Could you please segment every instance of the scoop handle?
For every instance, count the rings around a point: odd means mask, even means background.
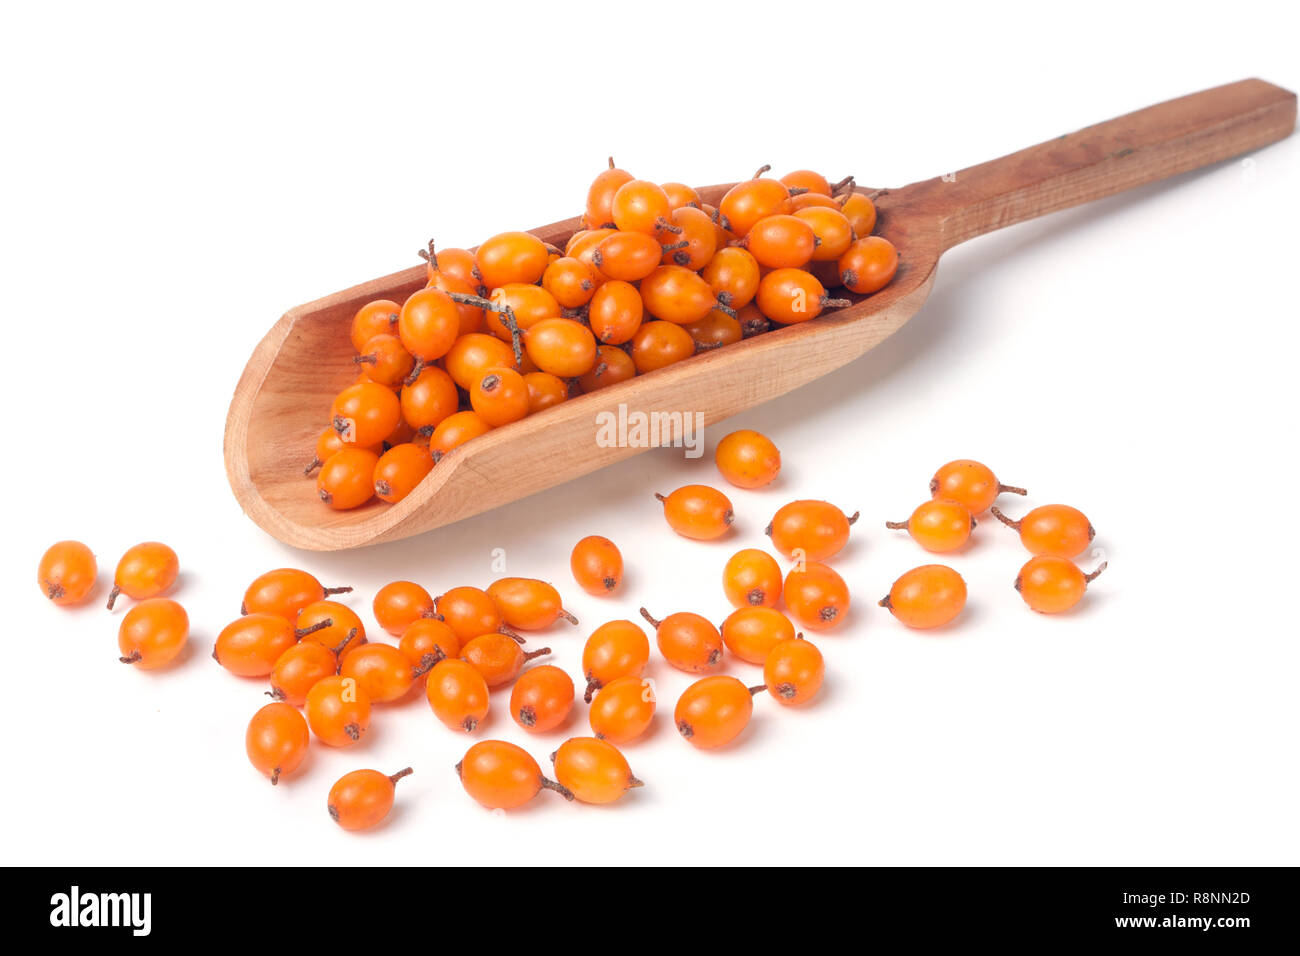
[[[1259,79],[1247,79],[1167,101],[1060,137],[1000,158],[909,187],[909,202],[924,203],[941,223],[942,246],[945,250],[967,240],[1004,227],[1234,157],[1285,138],[1296,127],[1296,94]]]

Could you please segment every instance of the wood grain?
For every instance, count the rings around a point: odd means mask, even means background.
[[[315,482],[301,476],[334,394],[356,377],[349,335],[350,319],[361,305],[378,297],[401,301],[426,282],[423,264],[289,310],[258,344],[236,388],[227,420],[224,457],[231,486],[244,511],[266,531],[288,544],[310,550],[340,550],[407,537],[468,517],[596,470],[644,450],[638,447],[603,447],[597,444],[597,414],[623,406],[641,412],[700,412],[707,426],[807,383],[864,354],[903,325],[922,305],[934,282],[939,256],[956,244],[996,229],[1242,154],[1288,136],[1295,127],[1296,95],[1260,80],[1245,80],[1160,104],[947,176],[918,182],[880,195],[878,231],[900,248],[900,271],[891,286],[850,306],[802,324],[767,333],[568,402],[475,439],[446,456],[416,490],[396,506],[375,502],[353,511],[333,512],[315,497]],[[579,224],[574,218],[532,231],[544,240],[561,246]],[[731,184],[702,189],[706,201],[716,202]]]

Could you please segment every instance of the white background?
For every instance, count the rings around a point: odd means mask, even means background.
[[[763,162],[892,186],[966,166],[1161,100],[1255,74],[1296,90],[1294,5],[1188,4],[1165,16],[1131,3],[989,9],[816,3],[670,6],[605,3],[366,6],[224,4],[203,14],[179,5],[25,5],[8,10],[0,37],[3,309],[10,356],[4,390],[5,640],[3,859],[16,863],[796,863],[1296,864],[1297,858],[1296,425],[1298,142],[972,242],[947,255],[927,307],[893,339],[837,374],[733,420],[773,436],[786,464],[777,486],[734,494],[739,527],[724,543],[694,544],[667,531],[651,492],[718,478],[712,464],[665,449],[442,531],[365,552],[310,556],[283,547],[242,517],[224,478],[220,444],[228,399],[250,350],[286,307],[407,265],[431,234],[448,246],[574,214],[607,155],[644,178],[710,183],[742,178]],[[566,804],[550,793],[505,820],[477,807],[451,771],[469,742],[438,725],[421,698],[379,714],[367,745],[344,753],[317,747],[308,769],[275,791],[246,764],[242,736],[264,688],[218,669],[207,653],[255,573],[290,563],[357,588],[353,603],[370,621],[369,596],[388,579],[411,576],[433,590],[491,581],[490,549],[505,547],[509,572],[553,579],[583,623],[544,636],[573,673],[594,624],[648,607],[725,616],[719,569],[733,549],[763,545],[762,529],[777,506],[794,497],[826,498],[864,515],[838,565],[855,593],[850,625],[819,639],[831,674],[818,706],[791,713],[760,697],[751,729],[725,753],[696,753],[665,719],[686,678],[656,663],[662,706],[656,734],[626,752],[646,788],[607,809]],[[940,634],[910,633],[874,604],[896,576],[929,557],[882,522],[907,516],[939,463],[966,455],[987,461],[1038,503],[1071,502],[1089,513],[1110,566],[1075,613],[1050,620],[1027,611],[1010,585],[1025,556],[1012,533],[990,521],[952,562],[969,581],[971,601],[960,624]],[[192,651],[173,671],[145,674],[117,664],[116,623],[101,601],[121,550],[151,537],[173,543],[186,569],[176,595],[192,613]],[[327,820],[324,794],[346,769],[414,767],[387,827],[349,836]],[[64,536],[91,543],[105,576],[93,604],[69,612],[46,604],[32,580],[41,551]],[[617,540],[631,569],[616,600],[587,598],[567,574],[571,544],[594,531]],[[521,742],[543,761],[565,734],[529,739],[508,719],[502,694],[485,734]],[[568,732],[587,732],[581,706]]]

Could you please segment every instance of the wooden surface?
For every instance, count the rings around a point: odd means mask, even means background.
[[[377,502],[348,512],[333,512],[316,498],[314,481],[301,475],[336,393],[355,378],[349,332],[352,315],[367,301],[385,297],[399,302],[426,283],[423,264],[291,309],[269,331],[249,360],[231,402],[225,437],[225,461],[231,486],[246,514],[279,540],[308,550],[341,550],[418,534],[570,480],[645,449],[597,446],[597,414],[625,405],[634,412],[701,412],[706,426],[789,391],[862,355],[898,329],[921,307],[932,286],[940,254],[956,244],[996,229],[1242,154],[1288,136],[1295,125],[1296,95],[1259,80],[1247,80],[1162,103],[962,171],[886,192],[878,198],[878,233],[893,241],[901,253],[898,276],[886,290],[803,324],[770,332],[570,401],[476,439],[448,454],[414,492],[395,506]],[[578,225],[575,218],[532,231],[542,239],[561,246]],[[706,201],[716,202],[729,185],[702,189]]]

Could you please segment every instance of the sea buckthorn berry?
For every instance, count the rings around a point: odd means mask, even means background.
[[[442,369],[433,366],[422,369],[414,381],[402,388],[400,395],[400,404],[403,418],[420,436],[429,437],[437,425],[456,412],[459,406],[459,397],[456,384],[448,373]]]
[[[450,295],[456,303],[456,307],[459,320],[458,334],[463,335],[483,331],[485,326],[485,310],[479,300],[485,292],[480,284],[439,273],[430,278],[427,287]]]
[[[715,461],[724,478],[737,487],[749,489],[761,487],[771,483],[779,472],[781,463],[779,451],[771,440],[757,431],[745,429],[730,433],[720,441],[715,451]]]
[[[591,260],[596,269],[609,280],[632,282],[643,279],[658,268],[665,256],[685,248],[686,242],[665,243],[652,234],[641,232],[619,232],[612,233],[601,240],[592,254]]]
[[[614,196],[621,187],[635,178],[631,174],[614,166],[614,160],[609,158],[609,167],[596,176],[588,191],[584,217],[589,230],[613,225],[612,207]]]
[[[254,611],[238,619],[225,627],[219,634],[214,645],[213,658],[223,667],[237,676],[260,677],[270,675],[280,656],[298,641],[294,626],[288,619],[272,614]]]
[[[527,662],[537,657],[550,654],[552,649],[546,647],[524,653],[517,640],[509,635],[493,632],[483,634],[465,643],[461,648],[461,659],[471,665],[479,672],[490,689],[502,686],[509,683],[517,678]]]
[[[840,206],[841,211],[849,220],[855,235],[861,238],[870,236],[876,224],[877,213],[874,201],[865,194],[854,192],[849,195]]]
[[[751,719],[753,707],[752,695],[766,688],[761,686],[749,688],[735,677],[721,675],[699,679],[687,688],[678,700],[674,713],[674,721],[679,733],[694,746],[700,749],[715,749],[733,741],[745,728]]]
[[[470,394],[473,410],[489,425],[497,427],[517,421],[527,416],[529,409],[529,398],[528,389],[522,375],[510,368],[497,367],[489,370],[475,385]]]
[[[515,745],[501,740],[486,740],[473,745],[455,768],[467,793],[487,809],[513,809],[530,801],[544,788],[556,791],[570,801],[574,795],[560,784],[544,777],[538,764],[526,751]]]
[[[625,757],[611,742],[593,737],[575,737],[564,742],[551,757],[557,782],[571,792],[578,801],[590,804],[607,804],[618,800],[628,790],[644,786],[643,782],[634,776]]]
[[[305,705],[305,715],[312,733],[325,744],[336,747],[346,747],[357,743],[368,731],[370,720],[370,699],[356,679],[335,675],[319,681],[308,693]]]
[[[825,501],[813,500],[796,500],[785,505],[776,512],[766,531],[778,552],[789,558],[795,557],[797,551],[807,561],[823,561],[840,552],[849,540],[851,526],[857,521],[859,513],[847,516],[837,507]]]
[[[940,627],[954,619],[966,605],[967,590],[964,580],[954,569],[943,565],[933,564],[918,567],[906,572],[895,581],[888,595],[879,602],[880,606],[885,607],[902,623],[912,628],[925,629]]]
[[[417,360],[419,368],[444,356],[460,334],[461,320],[458,304],[451,294],[435,288],[424,288],[412,293],[403,304],[397,327],[402,346]]]
[[[505,342],[513,341],[513,331],[510,321],[511,317],[518,331],[524,331],[543,319],[560,316],[560,306],[554,297],[541,286],[517,283],[512,283],[493,290],[489,299],[500,311],[491,313],[486,322],[489,331]]]
[[[452,384],[469,391],[491,367],[518,367],[511,345],[492,335],[484,333],[473,333],[458,338],[443,360],[447,375],[452,379]],[[447,414],[457,409],[454,402]],[[459,401],[453,386],[451,394]]]
[[[749,663],[763,664],[772,648],[781,642],[795,637],[795,628],[784,614],[770,607],[740,607],[724,620],[720,630],[725,646],[732,654]]]
[[[374,474],[380,456],[364,448],[345,447],[325,461],[317,477],[317,492],[320,499],[334,510],[346,510],[366,504],[375,494]]]
[[[812,207],[827,208],[841,211],[841,203],[834,198],[818,193],[808,192],[791,197],[787,204],[787,210],[791,215]]]
[[[436,613],[433,600],[426,589],[416,583],[408,581],[396,581],[385,585],[377,592],[373,600],[372,609],[376,620],[387,633],[400,637],[411,624],[420,619],[434,617]]]
[[[587,684],[584,700],[590,702],[594,691],[620,678],[641,676],[649,660],[649,642],[640,626],[629,620],[614,620],[601,625],[587,638],[582,657],[582,668]]]
[[[717,666],[723,659],[723,641],[718,628],[701,615],[690,612],[676,612],[661,620],[654,619],[644,607],[639,612],[656,630],[656,642],[661,654],[671,666],[689,673],[707,672]]]
[[[435,609],[463,644],[484,633],[506,631],[499,607],[487,592],[471,586],[457,586],[435,599]]]
[[[646,311],[658,319],[682,325],[698,321],[704,318],[716,307],[720,305],[717,295],[707,281],[690,269],[676,265],[661,265],[640,282],[640,293]]]
[[[334,650],[312,641],[302,641],[287,648],[277,660],[270,675],[271,690],[267,693],[275,700],[280,700],[297,707],[305,704],[307,694],[313,686],[321,680],[338,672],[338,657]]]
[[[931,499],[918,506],[905,522],[886,522],[886,527],[892,530],[907,530],[913,539],[926,550],[938,553],[953,551],[965,545],[977,523],[965,506],[954,501]]]
[[[407,658],[413,666],[422,667],[429,663],[428,658],[432,658],[435,664],[443,659],[457,657],[460,652],[461,642],[452,630],[440,619],[433,617],[414,620],[404,631],[399,641],[398,648]]]
[[[767,319],[754,303],[750,303],[737,311],[737,320],[741,323],[742,335],[746,338],[768,331],[772,327],[772,323]]]
[[[810,226],[815,236],[816,242],[811,258],[813,262],[837,262],[850,247],[855,238],[851,223],[840,210],[818,206],[808,206],[794,213],[794,217],[801,220]]]
[[[775,558],[760,549],[743,549],[730,557],[723,569],[723,588],[729,602],[736,608],[749,607],[776,607],[782,592],[782,572]]]
[[[437,663],[437,659],[432,655],[418,664],[413,664],[401,650],[391,645],[375,642],[353,647],[343,654],[339,670],[340,676],[353,679],[373,704],[391,703],[404,697],[421,677]]]
[[[690,357],[695,353],[695,343],[690,334],[680,325],[664,321],[650,321],[642,324],[632,338],[632,357],[639,373],[643,374],[663,368]]]
[[[327,460],[334,454],[345,447],[338,433],[332,424],[320,433],[315,446],[313,458],[305,467],[303,472],[304,476],[309,476]],[[378,455],[382,450],[380,444],[366,448]]]
[[[377,446],[394,431],[401,419],[401,405],[397,395],[388,387],[372,382],[364,382],[347,387],[334,399],[331,410],[331,421],[343,444],[363,448]]]
[[[565,671],[552,665],[540,665],[522,673],[512,689],[510,703],[510,712],[515,721],[526,730],[535,733],[544,733],[555,729],[566,721],[574,703],[575,693],[573,681]]]
[[[330,817],[345,830],[360,830],[374,827],[387,817],[395,801],[395,783],[413,772],[409,766],[389,776],[374,770],[365,769],[348,772],[332,786],[329,792],[327,807]]]
[[[787,608],[799,623],[809,630],[826,630],[841,624],[847,616],[850,603],[849,589],[842,578],[831,568],[821,563],[810,561],[801,569],[797,567],[789,572],[784,583],[783,592]]]
[[[589,710],[589,724],[596,737],[618,744],[628,743],[644,734],[653,721],[657,700],[652,682],[640,676],[625,676],[610,681],[597,692]]]
[[[852,292],[859,294],[871,294],[885,287],[893,278],[898,268],[898,254],[891,242],[879,236],[867,236],[853,242],[840,258],[838,264],[843,286]]]
[[[671,206],[667,194],[658,184],[642,180],[630,180],[619,187],[612,200],[610,209],[612,220],[619,230],[633,232],[654,233],[665,225],[670,225]]]
[[[341,655],[347,650],[367,642],[365,625],[355,611],[341,603],[326,599],[309,604],[300,610],[294,621],[299,640],[311,641],[332,649]]]
[[[757,222],[766,217],[784,212],[791,195],[790,188],[777,180],[762,177],[765,167],[751,180],[739,183],[728,191],[718,205],[719,213],[726,218],[732,232],[739,236],[745,236]]]
[[[367,343],[377,335],[395,333],[401,308],[396,302],[389,300],[376,300],[362,306],[355,315],[352,321],[350,335],[352,347],[358,353],[363,353]]]
[[[119,630],[118,641],[122,662],[149,670],[162,667],[174,660],[182,651],[189,636],[189,619],[183,607],[175,601],[164,598],[151,598],[143,601],[130,609],[123,618]]]
[[[566,251],[567,255],[576,259],[586,265],[593,271],[598,285],[606,281],[606,277],[599,269],[594,260],[597,248],[604,239],[611,235],[617,234],[617,230],[610,228],[590,230],[585,232],[574,238]]]
[[[429,450],[423,445],[408,442],[395,445],[378,458],[373,473],[374,494],[385,502],[396,503],[404,499],[430,472],[434,464]]]
[[[749,304],[757,293],[761,278],[761,270],[758,262],[750,252],[740,247],[723,247],[718,249],[701,272],[701,276],[709,285],[719,300],[732,309],[738,310]]]
[[[261,773],[268,777],[273,785],[299,767],[308,754],[310,740],[307,722],[301,713],[288,703],[274,702],[265,705],[254,714],[246,730],[246,751],[252,765]]]
[[[824,286],[809,272],[795,268],[778,268],[766,274],[760,282],[755,302],[762,314],[773,321],[783,324],[794,324],[815,318],[827,307],[844,307],[852,304],[850,300],[834,298],[827,294]]]
[[[684,537],[699,540],[710,540],[725,534],[729,531],[734,521],[734,511],[730,501],[721,491],[705,485],[686,485],[665,496],[658,494],[654,495],[663,505],[666,519],[673,530]]]
[[[597,535],[591,535],[580,540],[571,552],[570,567],[576,581],[587,593],[595,595],[607,595],[616,590],[622,581],[624,567],[622,555],[616,545],[610,539]]]
[[[817,237],[811,224],[803,219],[787,214],[779,214],[765,217],[754,224],[741,242],[760,264],[769,268],[797,268],[805,265],[812,260],[817,244]]]
[[[93,552],[81,542],[68,540],[53,544],[43,555],[38,567],[38,583],[46,598],[58,605],[67,606],[81,603],[89,597],[97,580],[97,565]]]
[[[455,731],[473,732],[489,711],[489,689],[483,677],[474,666],[462,660],[450,658],[439,662],[429,673],[426,682],[426,697],[436,717],[448,728]]]
[[[1069,559],[1051,555],[1039,555],[1030,559],[1021,569],[1014,582],[1014,586],[1029,607],[1041,613],[1048,614],[1060,613],[1069,610],[1081,600],[1089,584],[1106,569],[1107,563],[1103,562],[1091,573],[1085,574]]]
[[[1049,504],[1032,509],[1020,520],[1012,520],[995,507],[991,508],[991,513],[1000,521],[1018,532],[1023,545],[1034,555],[1051,555],[1064,558],[1072,558],[1084,551],[1095,537],[1095,531],[1088,518],[1079,510],[1067,505]]]
[[[436,250],[434,239],[430,239],[426,249],[418,251],[419,256],[427,262],[427,278],[431,281],[440,275],[456,279],[476,288],[481,285],[482,278],[478,271],[474,254],[463,248],[448,248]]]
[[[944,465],[937,471],[930,483],[930,492],[934,498],[955,501],[962,505],[973,515],[981,514],[990,507],[1001,493],[1026,495],[1027,491],[1023,488],[1001,484],[988,466],[972,460],[955,460]]]
[[[573,378],[583,375],[595,365],[598,346],[591,330],[577,321],[564,318],[549,318],[536,323],[525,334],[523,340],[527,355],[541,371],[548,372],[561,378]]]
[[[400,385],[410,374],[414,367],[415,361],[396,335],[384,333],[376,336],[366,343],[363,349],[353,360],[360,368],[365,378],[377,384],[390,388]]]
[[[506,625],[521,630],[538,630],[546,628],[561,618],[576,626],[578,619],[563,608],[559,593],[551,584],[540,580],[518,577],[506,577],[495,580],[488,588],[487,593],[497,606]]]
[[[597,289],[598,284],[596,275],[592,268],[576,258],[567,256],[554,260],[547,268],[542,279],[543,287],[562,308],[575,309],[589,303]]]
[[[635,363],[629,354],[618,346],[600,345],[597,349],[597,358],[594,367],[578,379],[578,384],[584,394],[629,380],[636,375]]]
[[[770,695],[779,703],[786,706],[798,706],[808,703],[818,692],[823,682],[825,669],[822,654],[812,643],[805,640],[800,636],[780,642],[772,648],[764,663],[764,681]]]
[[[812,170],[800,169],[789,173],[779,178],[781,183],[792,189],[801,189],[809,193],[818,194],[828,197],[832,195],[833,189],[828,180],[822,175]]]
[[[699,350],[711,349],[741,341],[744,336],[742,327],[738,319],[715,308],[703,319],[682,326],[689,334]]]
[[[289,620],[295,620],[302,609],[308,605],[336,594],[352,592],[351,586],[325,587],[310,573],[295,568],[281,568],[264,573],[255,579],[245,591],[241,608],[241,614],[260,612],[280,616]]]
[[[661,262],[666,265],[671,264],[698,271],[710,262],[716,252],[718,244],[718,235],[714,224],[708,215],[698,208],[687,205],[673,211],[671,218],[673,229],[660,232],[659,237],[663,242]]]
[[[435,464],[454,449],[477,437],[487,434],[493,428],[476,411],[468,410],[454,413],[446,418],[435,427],[429,438],[429,450]]]
[[[499,288],[510,283],[534,284],[541,278],[549,263],[549,252],[542,240],[526,232],[512,231],[496,235],[483,242],[478,248],[476,254],[476,263],[483,285],[490,290]]]
[[[661,186],[669,200],[670,207],[673,211],[688,206],[700,207],[701,203],[700,196],[694,188],[680,182],[661,183]]]
[[[569,398],[569,386],[565,380],[546,372],[532,372],[524,375],[525,384],[528,390],[529,402],[529,414],[535,414],[546,409],[561,404]]]
[[[640,294],[636,287],[625,281],[613,280],[602,284],[592,298],[588,312],[588,320],[593,334],[602,344],[619,345],[631,340],[641,326],[645,310]]]
[[[128,549],[117,564],[114,577],[114,585],[109,595],[107,606],[111,611],[119,594],[123,593],[135,600],[142,600],[158,596],[170,588],[176,580],[179,572],[179,563],[175,551],[161,542],[143,542]]]

